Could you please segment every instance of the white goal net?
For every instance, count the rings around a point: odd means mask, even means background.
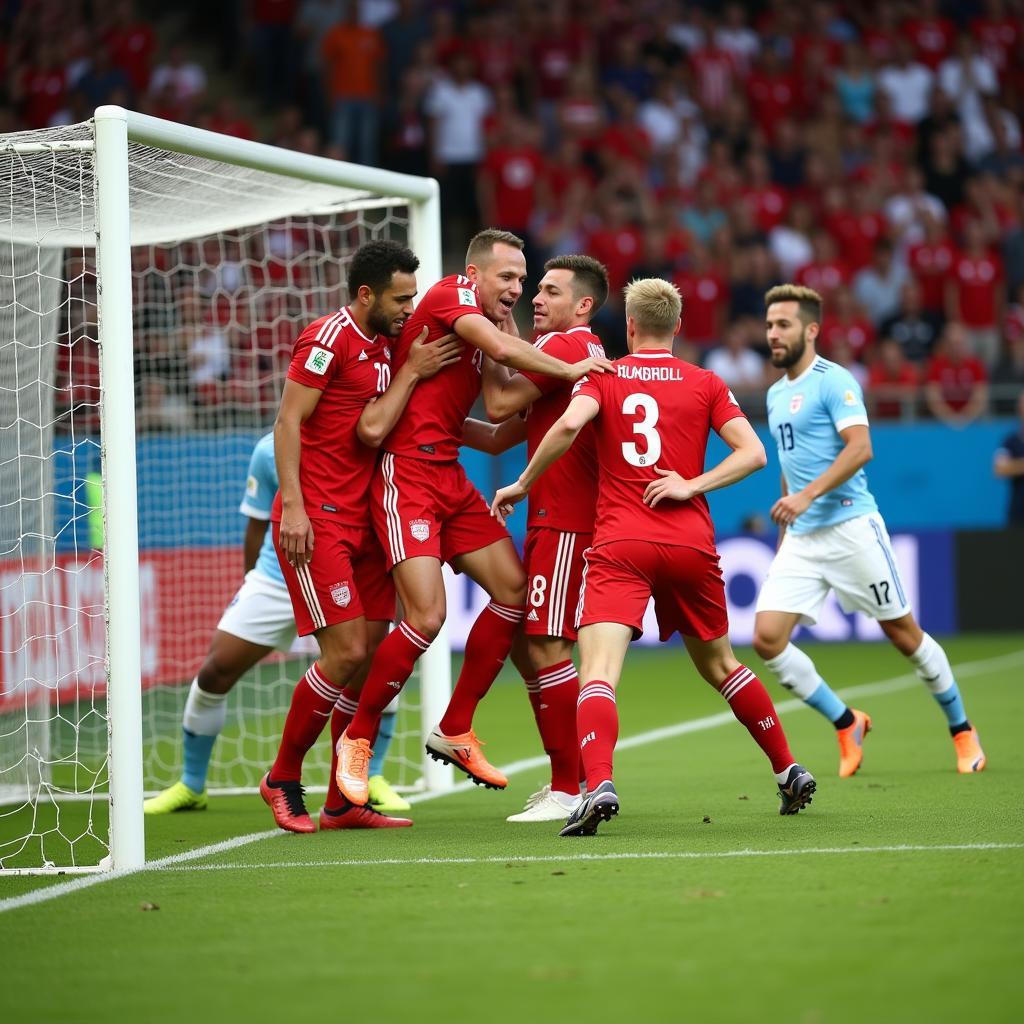
[[[111,512],[125,512],[109,467],[132,437],[115,426],[115,411],[134,408],[139,633],[134,642],[142,709],[143,789],[155,792],[181,777],[181,708],[221,613],[242,580],[244,519],[239,512],[251,450],[272,424],[294,340],[303,324],[346,303],[346,266],[357,246],[373,238],[393,238],[414,245],[428,273],[438,265],[437,241],[417,237],[415,200],[375,188],[369,168],[365,188],[302,177],[329,177],[329,162],[223,139],[227,159],[215,159],[217,137],[174,126],[173,148],[132,139],[132,117],[149,130],[164,123],[129,114],[128,151],[131,286],[121,302],[132,310],[131,387],[113,388],[104,353],[110,296],[98,255],[108,243],[97,222],[97,178],[93,123],[0,137],[0,870],[110,866],[111,737],[130,735],[109,711],[114,638],[105,572],[125,534]],[[293,687],[315,652],[315,643],[299,641],[290,653],[270,657],[241,679],[229,699],[228,723],[215,746],[209,781],[210,790],[253,790],[274,756]],[[424,786],[421,684],[406,689],[386,773],[406,787]],[[325,736],[307,761],[304,782],[324,786],[330,750]]]

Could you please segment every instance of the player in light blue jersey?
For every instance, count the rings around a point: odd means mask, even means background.
[[[181,780],[143,804],[146,815],[207,808],[206,781],[214,743],[226,720],[226,697],[241,676],[274,650],[288,651],[296,637],[292,606],[268,527],[271,508],[278,486],[272,432],[259,439],[249,461],[245,492],[239,511],[247,517],[244,545],[245,581],[224,612],[214,634],[205,660],[191,686],[183,713],[183,772]],[[369,804],[375,811],[390,812],[408,809],[410,805],[385,780],[382,769],[396,720],[397,698],[382,717],[369,774]]]
[[[868,419],[860,387],[846,369],[817,355],[815,345],[821,320],[821,297],[809,288],[786,284],[772,289],[765,295],[767,332],[773,365],[787,371],[768,391],[769,424],[781,462],[783,494],[770,511],[784,535],[757,601],[754,647],[782,684],[830,720],[835,725],[840,748],[840,777],[852,776],[862,764],[864,739],[872,724],[868,715],[845,704],[820,677],[811,659],[789,641],[797,624],[814,624],[829,590],[834,590],[845,612],[860,611],[876,619],[888,639],[909,660],[945,714],[956,752],[959,773],[981,772],[987,760],[969,720],[945,651],[915,620],[895,562],[887,530],[868,487],[863,467],[873,457]]]

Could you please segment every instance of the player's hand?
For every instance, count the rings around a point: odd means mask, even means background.
[[[304,511],[297,512],[283,512],[279,534],[279,544],[289,564],[298,569],[303,567],[310,561],[313,551],[314,536],[311,524]]]
[[[448,334],[431,343],[426,342],[428,327],[424,326],[411,346],[407,362],[417,380],[427,379],[460,360],[464,346],[460,338],[455,334]]]
[[[803,514],[810,506],[814,500],[801,491],[781,497],[772,507],[770,515],[773,522],[780,526],[791,526],[799,516]]]
[[[569,365],[569,380],[575,382],[587,374],[594,373],[614,372],[614,366],[611,360],[604,357],[591,357]]]
[[[518,482],[499,489],[496,493],[490,507],[490,513],[504,526],[507,518],[512,514],[515,504],[523,500],[529,491]]]
[[[698,492],[694,485],[674,471],[665,470],[655,466],[654,470],[662,478],[650,482],[645,489],[643,500],[646,505],[654,509],[661,500],[685,501],[695,496]]]
[[[503,322],[499,325],[499,330],[514,337],[520,337],[520,333],[518,325],[512,312],[510,311]]]

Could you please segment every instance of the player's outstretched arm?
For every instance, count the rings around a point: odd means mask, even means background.
[[[674,471],[668,470],[655,466],[654,470],[660,478],[648,484],[643,497],[644,503],[653,508],[662,500],[686,501],[697,495],[726,487],[743,479],[768,464],[764,447],[748,420],[738,415],[724,424],[718,433],[732,450],[718,465],[697,477],[687,480]]]
[[[492,422],[498,423],[526,409],[542,396],[541,389],[526,377],[520,374],[510,375],[507,368],[486,357],[484,364],[482,379],[482,390],[486,412]]]
[[[492,455],[499,455],[526,440],[526,421],[518,416],[514,416],[497,425],[470,418],[464,421],[461,443],[465,446]]]
[[[414,388],[419,381],[432,377],[461,358],[463,344],[456,335],[447,335],[429,344],[425,343],[429,328],[424,326],[417,338],[411,345],[409,355],[383,394],[370,401],[361,414],[356,429],[360,441],[370,447],[378,448],[394,427],[405,408]]]
[[[498,490],[491,504],[491,513],[503,524],[517,502],[522,500],[539,477],[548,467],[569,450],[579,433],[598,413],[600,406],[596,400],[586,395],[577,395],[570,403],[562,417],[554,423],[545,435],[526,468],[516,483]]]
[[[546,375],[562,380],[573,382],[590,372],[605,372],[612,369],[612,362],[604,358],[591,358],[570,364],[548,355],[522,339],[502,332],[482,314],[463,315],[456,321],[455,330],[462,339],[478,348],[501,365]]]
[[[282,515],[279,543],[289,563],[301,569],[312,555],[314,537],[310,521],[306,515],[301,491],[299,471],[301,456],[301,426],[314,411],[322,395],[320,390],[286,379],[280,405],[274,427],[274,451],[282,503]]]
[[[867,425],[857,424],[845,428],[838,432],[845,446],[825,471],[803,489],[781,497],[772,508],[770,513],[772,521],[781,526],[789,526],[809,508],[813,501],[844,483],[872,459],[873,455],[869,429]]]

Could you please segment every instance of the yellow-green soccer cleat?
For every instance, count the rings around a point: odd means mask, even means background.
[[[156,796],[144,801],[144,815],[159,815],[173,813],[181,811],[206,810],[208,804],[206,792],[196,793],[187,786],[182,781],[178,781]]]
[[[399,811],[409,810],[411,806],[391,785],[382,774],[369,777],[368,784],[369,795],[368,800],[369,806],[381,813],[389,814]]]

